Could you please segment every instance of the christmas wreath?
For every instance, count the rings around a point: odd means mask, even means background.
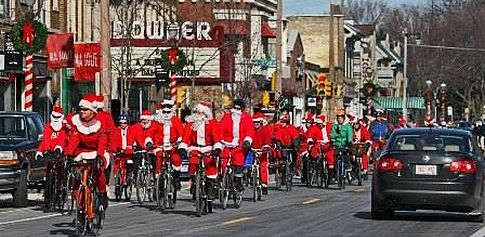
[[[48,31],[45,25],[37,20],[27,19],[22,19],[17,22],[12,28],[11,33],[12,40],[17,50],[26,53],[34,53],[38,52],[44,48],[45,46]]]
[[[160,63],[161,67],[169,71],[171,71],[177,73],[177,72],[181,72],[187,64],[188,60],[186,55],[183,51],[176,47],[172,47],[164,51],[163,52],[160,59]]]
[[[378,90],[379,89],[377,85],[370,82],[364,84],[363,88],[363,92],[364,96],[368,97],[372,97],[375,96]]]

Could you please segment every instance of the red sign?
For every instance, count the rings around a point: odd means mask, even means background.
[[[101,51],[99,43],[76,43],[75,46],[75,78],[74,76],[75,81],[94,81],[96,72],[100,72],[100,63]]]
[[[51,70],[63,68],[72,68],[74,65],[74,42],[72,33],[67,33],[63,34],[50,34],[46,42],[46,47],[48,54],[48,69]]]

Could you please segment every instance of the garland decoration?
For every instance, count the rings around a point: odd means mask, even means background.
[[[163,69],[177,73],[181,72],[184,68],[187,65],[188,61],[186,54],[181,50],[177,47],[173,47],[163,51],[163,52],[159,61],[159,63]]]
[[[45,25],[37,20],[27,19],[21,19],[14,25],[11,31],[11,37],[16,49],[24,53],[35,53],[41,51],[45,47],[48,31]]]

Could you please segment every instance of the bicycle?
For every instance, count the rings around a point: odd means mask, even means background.
[[[262,186],[260,174],[260,157],[263,151],[264,152],[266,151],[263,149],[251,149],[255,156],[254,159],[250,168],[251,170],[251,184],[253,192],[253,202],[256,202],[257,200],[261,201],[262,199]]]
[[[96,235],[99,235],[103,227],[105,216],[104,210],[101,210],[100,205],[101,201],[96,186],[95,174],[96,170],[100,169],[102,165],[101,159],[97,157],[94,159],[88,160],[84,159],[79,162],[81,173],[81,183],[76,194],[76,205],[74,205],[75,211],[75,221],[76,231],[79,236],[84,236],[92,233]],[[93,169],[95,165],[97,169]]]
[[[337,157],[336,168],[335,166],[336,173],[336,177],[339,189],[345,189],[345,182],[347,178],[347,170],[345,158],[346,158],[348,152],[348,148],[336,148]]]
[[[231,164],[232,164],[232,154],[230,151],[226,166],[223,173],[222,170],[223,166],[219,165],[220,169],[218,174],[222,174],[219,184],[220,189],[219,190],[219,195],[223,210],[226,209],[228,204],[229,199],[231,195],[234,202],[234,206],[237,208],[241,207],[243,191],[237,189],[235,183],[234,169]],[[220,159],[218,163],[222,163],[222,159]]]
[[[66,210],[67,214],[71,215],[73,212],[75,204],[74,192],[74,188],[76,180],[80,180],[79,173],[77,169],[77,163],[71,159],[66,159],[65,164],[64,174],[66,178],[65,183],[65,188],[66,198],[65,196],[66,204]]]
[[[196,213],[199,218],[203,214],[207,214],[207,212],[212,213],[212,202],[209,202],[207,193],[206,184],[206,177],[205,158],[209,156],[209,152],[200,152],[199,157],[199,165],[197,169],[195,175],[195,199]]]
[[[120,163],[120,167],[119,171],[115,174],[114,178],[115,184],[115,200],[120,201],[124,193],[125,201],[129,202],[131,198],[133,190],[133,173],[132,169],[133,161],[130,159],[126,159],[124,152],[118,152],[113,155],[118,158]]]
[[[49,175],[46,176],[46,180],[44,190],[44,199],[46,211],[51,212],[55,211],[56,209],[62,213],[66,202],[66,194],[64,178],[66,177],[64,174],[64,167],[65,169],[64,160],[60,152],[49,151],[45,154],[45,158],[47,162],[47,170],[49,171]]]
[[[287,193],[288,192],[290,192],[292,187],[293,173],[291,169],[291,164],[293,160],[293,155],[292,153],[293,149],[289,148],[282,148],[281,150],[283,153],[284,160],[279,162],[279,167],[280,169],[282,165],[283,167],[283,173],[279,176],[281,179],[281,181],[285,180],[284,181]],[[279,169],[276,169],[277,172],[279,172]]]
[[[318,162],[316,163],[318,164],[317,166],[320,176],[319,174],[320,178],[319,187],[323,187],[323,186],[327,189],[328,189],[330,182],[330,175],[328,162],[327,157],[325,153],[325,149],[321,146],[323,146],[326,144],[321,144],[319,148],[320,158]]]
[[[156,181],[155,191],[156,195],[157,207],[163,212],[166,208],[174,210],[177,196],[177,191],[175,186],[175,182],[173,174],[173,170],[170,158],[172,150],[172,147],[164,147],[163,150],[163,164],[161,173]]]
[[[153,169],[152,160],[149,153],[145,150],[141,149],[137,149],[134,153],[133,158],[135,165],[135,175],[134,173],[135,181],[135,188],[136,192],[137,200],[140,204],[148,200],[149,202],[153,201],[153,188],[154,184]]]
[[[352,176],[357,178],[358,184],[358,186],[362,186],[365,179],[366,174],[364,174],[363,161],[363,156],[367,151],[369,147],[369,143],[354,143],[351,149],[351,154],[353,155],[354,167],[356,169],[353,169]]]

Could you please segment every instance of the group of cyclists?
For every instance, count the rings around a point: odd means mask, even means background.
[[[365,175],[369,169],[369,153],[382,149],[388,136],[394,128],[385,121],[383,111],[377,111],[375,120],[359,119],[349,114],[343,109],[338,110],[335,121],[328,120],[325,115],[315,115],[308,111],[302,120],[303,126],[298,128],[291,124],[290,114],[282,112],[271,123],[264,113],[256,111],[252,117],[247,111],[245,101],[240,99],[233,100],[233,107],[219,119],[214,118],[210,103],[201,102],[194,106],[191,114],[182,120],[176,113],[174,101],[164,100],[157,104],[157,108],[154,114],[148,110],[143,111],[138,122],[131,121],[128,115],[124,114],[119,117],[118,127],[114,122],[110,113],[104,109],[103,97],[89,94],[83,96],[78,105],[78,113],[64,115],[62,108],[56,106],[53,110],[44,132],[44,138],[39,147],[36,158],[41,159],[50,153],[58,154],[66,158],[67,163],[76,168],[78,172],[87,166],[78,165],[88,160],[95,165],[91,168],[95,203],[95,212],[103,216],[108,206],[108,183],[111,169],[110,161],[114,161],[113,174],[123,173],[120,185],[126,185],[129,181],[126,174],[135,161],[134,156],[139,151],[146,151],[152,158],[153,169],[150,173],[155,181],[161,179],[165,166],[165,161],[171,164],[170,170],[175,190],[181,190],[180,179],[183,159],[189,159],[190,190],[195,199],[198,192],[196,182],[202,164],[204,169],[207,198],[208,203],[218,198],[217,188],[225,184],[221,181],[226,169],[231,169],[235,192],[242,192],[247,175],[248,158],[252,157],[251,162],[258,162],[258,181],[263,195],[268,193],[270,168],[278,170],[287,165],[286,171],[280,171],[281,177],[288,176],[288,172],[300,174],[303,184],[309,180],[310,162],[317,160],[325,160],[329,170],[328,183],[332,184],[339,173],[335,166],[345,150],[345,162],[349,163],[356,154],[351,151],[352,144],[364,144],[364,150],[360,150],[358,156],[362,158],[360,168]],[[76,203],[86,200],[84,182],[81,176],[72,184],[72,197]],[[403,119],[395,129],[407,126]],[[75,209],[80,210],[85,207],[76,204]],[[46,176],[53,172],[48,166]],[[283,184],[289,180],[281,180]]]

